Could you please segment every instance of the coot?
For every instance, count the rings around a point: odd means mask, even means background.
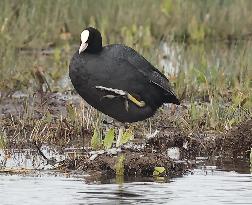
[[[88,27],[81,34],[81,41],[79,49],[72,57],[69,68],[69,74],[73,85],[76,90],[83,99],[92,106],[103,113],[121,122],[134,122],[143,120],[152,116],[159,107],[164,103],[171,103],[179,105],[180,103],[171,87],[167,78],[157,69],[152,65],[142,56],[133,49],[121,44],[113,44],[102,47],[102,35],[96,28]]]

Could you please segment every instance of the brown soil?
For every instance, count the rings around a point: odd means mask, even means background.
[[[5,133],[8,148],[34,148],[34,140],[38,144],[49,144],[59,148],[59,149],[72,146],[77,147],[86,147],[80,157],[73,159],[68,159],[61,163],[63,169],[84,171],[96,177],[114,177],[116,173],[115,165],[119,156],[123,154],[125,158],[124,165],[124,176],[152,176],[155,167],[165,167],[166,171],[166,175],[171,176],[181,175],[192,164],[184,163],[179,163],[171,159],[167,155],[167,149],[173,147],[178,147],[180,150],[180,158],[185,161],[191,159],[195,159],[196,156],[223,156],[233,158],[240,156],[247,157],[252,146],[252,118],[233,128],[229,132],[222,134],[212,134],[201,132],[190,133],[176,123],[176,118],[180,116],[181,112],[186,112],[186,106],[179,107],[175,109],[171,107],[165,107],[159,111],[151,120],[152,134],[156,129],[160,132],[149,139],[145,137],[149,132],[149,121],[133,123],[135,135],[133,142],[133,146],[122,146],[122,151],[113,155],[104,153],[97,156],[94,160],[90,160],[90,141],[93,129],[92,125],[82,124],[78,121],[72,120],[68,110],[69,106],[78,110],[82,107],[86,111],[91,109],[77,96],[70,96],[57,93],[37,94],[32,97],[23,97],[17,98],[5,97],[0,100],[0,112],[1,132]],[[94,119],[95,113],[93,110],[90,117]],[[50,119],[47,124],[47,114],[50,113]],[[113,124],[105,126],[115,126]],[[41,123],[37,122],[41,119]]]

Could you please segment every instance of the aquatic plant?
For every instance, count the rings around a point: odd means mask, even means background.
[[[104,144],[105,149],[109,149],[111,148],[114,141],[115,135],[115,130],[114,128],[110,128],[105,136],[103,142],[103,146]]]
[[[116,164],[115,163],[116,176],[124,176],[124,166],[125,156],[123,155],[119,155],[121,156],[118,156]]]
[[[153,172],[153,176],[157,176],[164,175],[166,173],[166,169],[163,167],[155,167]]]

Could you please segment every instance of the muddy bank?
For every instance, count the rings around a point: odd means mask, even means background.
[[[137,123],[130,124],[125,124],[126,127],[132,127],[134,131],[134,139],[118,148],[113,144],[112,151],[107,151],[101,150],[95,153],[91,148],[91,140],[95,124],[99,115],[94,109],[89,106],[76,95],[63,94],[59,93],[40,93],[30,96],[19,93],[13,96],[1,98],[0,107],[1,132],[4,137],[4,143],[5,149],[31,149],[36,150],[35,143],[39,146],[46,145],[53,146],[62,154],[67,147],[79,149],[78,154],[67,158],[59,163],[58,169],[67,171],[76,170],[88,173],[95,178],[105,176],[111,178],[115,176],[117,171],[116,165],[120,157],[124,155],[123,168],[125,176],[152,176],[155,167],[164,167],[166,171],[164,175],[169,176],[177,176],[183,174],[186,170],[191,168],[195,165],[193,161],[197,156],[218,156],[233,159],[239,157],[248,158],[252,144],[252,119],[249,119],[225,133],[197,131],[189,131],[179,124],[179,120],[180,116],[187,112],[187,105],[177,107],[171,106],[165,106],[161,109],[149,120]],[[104,131],[111,127],[118,129],[117,123],[107,117],[102,117],[101,127]]]
[[[112,178],[116,177],[117,169],[118,171],[117,164],[119,160],[122,155],[124,157],[123,166],[123,175],[126,177],[152,177],[154,171],[156,167],[165,167],[165,172],[159,175],[169,177],[180,176],[185,173],[186,167],[184,163],[175,162],[168,157],[160,153],[136,152],[125,150],[119,154],[113,155],[105,153],[100,155],[93,159],[88,155],[79,158],[74,160],[67,160],[63,162],[63,167],[70,170],[74,170],[83,171],[89,174],[91,178],[104,178],[102,179]]]
[[[224,134],[221,135],[216,138],[216,149],[224,156],[230,156],[234,158],[236,158],[240,156],[247,157],[249,156],[252,146],[252,119],[248,119],[250,120],[245,121],[231,129],[228,133]]]
[[[222,158],[233,159],[241,158],[248,159],[249,157],[250,151],[252,147],[252,119],[249,119],[239,124],[228,131],[227,132],[214,135],[206,135],[203,137],[199,137],[198,138],[196,134],[190,141],[190,145],[188,149],[192,151],[199,156],[207,156],[209,157],[214,156],[218,156]]]

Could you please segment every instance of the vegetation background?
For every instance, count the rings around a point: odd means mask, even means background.
[[[2,98],[11,94],[16,91],[20,91],[31,94],[37,91],[42,86],[38,74],[47,79],[47,89],[56,92],[65,92],[71,89],[71,84],[67,80],[69,59],[78,45],[80,32],[87,26],[97,27],[102,33],[104,44],[115,43],[123,43],[134,48],[141,53],[168,76],[182,102],[188,106],[188,114],[181,117],[189,129],[217,130],[222,131],[234,125],[251,117],[252,109],[252,48],[251,44],[252,30],[252,1],[248,0],[151,0],[56,0],[0,0],[0,89]]]

